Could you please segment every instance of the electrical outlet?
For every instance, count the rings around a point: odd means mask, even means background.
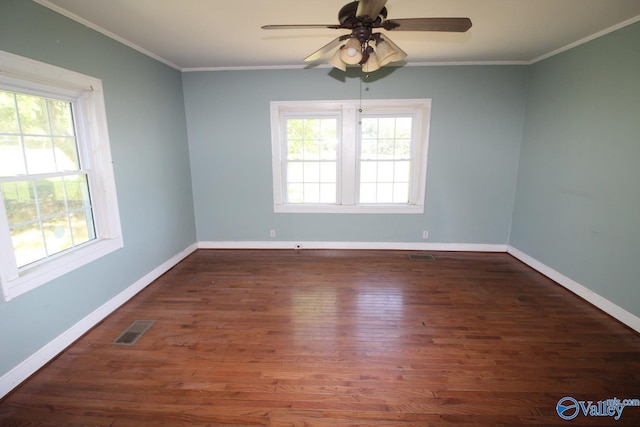
[[[271,229],[270,232],[270,236],[271,238],[275,238],[276,236],[276,231],[275,229]]]
[[[427,230],[424,230],[423,233],[422,237],[424,238],[422,239],[428,239],[429,233]]]

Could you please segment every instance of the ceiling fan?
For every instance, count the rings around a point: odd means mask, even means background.
[[[331,25],[313,24],[291,25],[265,25],[261,29],[312,29],[316,28],[347,29],[352,33],[340,36],[307,57],[305,61],[314,62],[319,60],[339,46],[339,48],[328,62],[335,67],[345,72],[347,65],[358,65],[366,72],[372,72],[389,63],[399,61],[405,58],[407,54],[382,33],[375,33],[374,29],[383,29],[389,31],[429,31],[452,32],[466,32],[472,25],[470,18],[415,18],[387,20],[386,0],[356,0],[343,6],[338,14],[339,24]]]

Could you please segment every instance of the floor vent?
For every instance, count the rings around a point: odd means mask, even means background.
[[[415,261],[435,261],[435,257],[433,255],[427,254],[411,254],[410,256],[409,254],[409,259]]]
[[[134,344],[156,321],[150,320],[136,320],[124,331],[113,341],[113,344],[121,345],[125,345],[129,346]]]

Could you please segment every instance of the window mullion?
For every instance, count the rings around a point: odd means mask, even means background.
[[[359,130],[357,108],[353,105],[344,105],[343,110],[342,139],[341,154],[341,182],[342,196],[341,205],[356,205],[356,167],[357,157],[356,153]]]

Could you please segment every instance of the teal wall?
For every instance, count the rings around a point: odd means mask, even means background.
[[[640,153],[640,23],[636,23],[532,66],[511,235],[511,245],[634,314],[640,317]]]
[[[429,242],[451,243],[507,244],[524,112],[527,69],[522,66],[467,66],[463,67],[409,67],[385,70],[384,78],[366,80],[360,88],[360,73],[344,74],[326,69],[192,72],[183,74],[193,181],[198,241],[269,241],[269,229],[275,229],[279,240],[289,241],[392,242],[423,242],[422,231],[429,230]],[[412,98],[432,98],[432,107],[425,214],[274,214],[273,203],[269,101],[293,100],[358,99],[361,93],[367,99]]]
[[[196,241],[183,93],[180,72],[168,67],[33,2],[22,0],[1,0],[0,5],[0,49],[9,52],[93,76],[102,79],[125,248],[6,303],[0,302],[0,375],[4,374],[93,311],[151,271]]]

